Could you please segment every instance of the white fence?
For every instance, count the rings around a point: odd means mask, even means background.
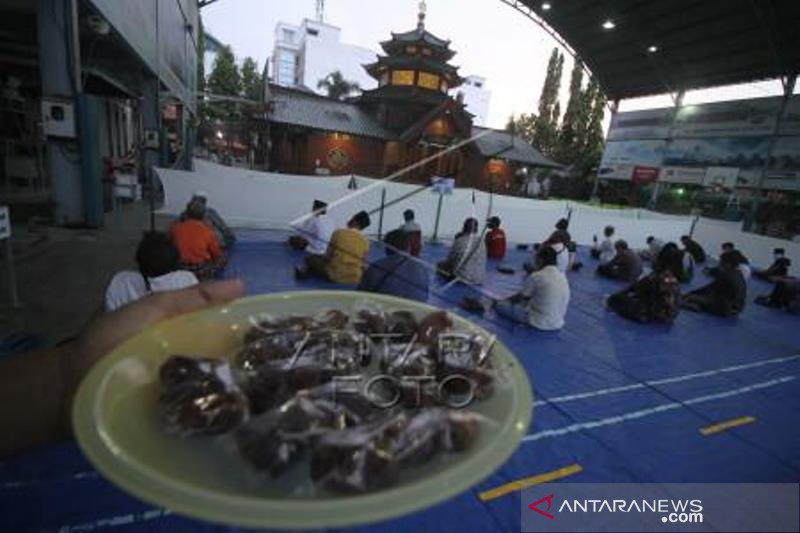
[[[361,210],[373,211],[380,207],[382,190],[386,189],[386,207],[384,215],[384,232],[402,224],[402,211],[413,208],[425,235],[430,237],[434,228],[438,196],[426,190],[393,204],[395,200],[418,189],[415,185],[355,177],[357,190],[348,189],[352,176],[299,176],[251,171],[219,165],[202,160],[195,160],[195,172],[155,169],[164,186],[165,202],[160,214],[179,215],[192,193],[203,190],[208,194],[210,204],[233,226],[272,229],[287,229],[290,222],[309,212],[314,198],[334,205],[328,211],[337,226],[343,226],[352,214]],[[579,244],[590,244],[594,235],[600,235],[605,226],[614,225],[618,237],[626,239],[632,247],[644,247],[647,235],[653,235],[665,241],[676,241],[691,230],[692,217],[668,215],[637,209],[605,209],[558,200],[546,201],[499,195],[493,195],[472,189],[458,189],[443,199],[439,236],[450,237],[460,230],[464,219],[470,215],[485,220],[491,200],[491,213],[500,217],[510,242],[528,243],[541,241],[550,234],[556,221],[571,212],[570,233]],[[714,256],[722,242],[733,241],[758,267],[771,264],[772,250],[777,247],[785,248],[795,267],[800,263],[800,244],[741,232],[740,224],[701,218],[695,226],[694,237]],[[375,212],[370,232],[377,233],[378,216]]]

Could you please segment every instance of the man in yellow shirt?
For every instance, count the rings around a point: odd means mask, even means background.
[[[365,260],[369,250],[369,241],[361,232],[371,224],[369,214],[365,211],[361,211],[352,217],[345,228],[339,229],[333,232],[326,254],[322,256],[309,255],[305,259],[305,264],[295,268],[295,275],[297,279],[304,279],[310,276],[322,277],[341,284],[358,284],[361,280]]]

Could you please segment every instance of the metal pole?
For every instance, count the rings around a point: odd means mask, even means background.
[[[435,223],[434,232],[430,241],[430,243],[434,244],[438,244],[438,231],[440,222],[440,218],[443,201],[444,194],[441,192],[439,192],[439,196],[436,215]]]
[[[381,192],[381,201],[379,217],[378,230],[378,240],[382,239],[382,233],[384,216],[385,206],[386,192],[386,188],[384,187]]]
[[[784,92],[780,108],[776,117],[775,123],[772,133],[769,138],[768,147],[757,185],[755,198],[751,205],[750,211],[745,220],[743,230],[747,232],[751,230],[762,201],[763,187],[768,174],[770,162],[774,148],[775,142],[777,138],[790,100],[794,91],[797,78],[796,73],[789,76],[784,84]]]

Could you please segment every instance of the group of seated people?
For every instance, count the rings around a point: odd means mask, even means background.
[[[211,279],[225,266],[227,259],[223,250],[235,242],[235,235],[217,212],[207,204],[207,195],[201,191],[193,195],[182,214],[170,227],[169,234],[156,231],[149,231],[145,233],[136,250],[135,259],[138,271],[127,270],[117,273],[108,285],[105,296],[105,310],[111,311],[153,292],[182,289],[197,284],[200,280]]]
[[[706,263],[706,252],[698,242],[686,235],[680,238],[681,246],[649,236],[644,250],[633,251],[625,240],[615,238],[615,227],[605,226],[601,242],[595,237],[590,253],[598,262],[596,275],[628,283],[626,287],[605,299],[607,307],[624,317],[639,322],[671,323],[682,309],[734,317],[744,309],[750,275],[775,284],[772,293],[755,298],[758,304],[800,313],[800,280],[789,276],[790,262],[783,249],[775,249],[773,265],[763,270],[751,269],[748,258],[731,243],[723,243],[717,267],[703,269],[712,281],[700,288],[681,295],[680,284],[692,281],[696,265]],[[294,273],[299,280],[314,276],[368,291],[426,302],[429,294],[429,267],[418,259],[422,246],[421,229],[412,210],[403,212],[403,224],[384,235],[385,257],[368,264],[370,242],[363,232],[372,224],[369,213],[362,211],[352,216],[344,228],[335,229],[324,202],[315,199],[310,213],[287,242],[290,247],[306,254]],[[209,206],[205,193],[195,193],[178,219],[171,226],[168,234],[152,231],[145,234],[136,251],[137,271],[123,271],[114,276],[104,298],[106,310],[113,310],[148,293],[183,288],[215,276],[227,264],[224,249],[235,241],[235,236],[219,214]],[[559,220],[550,237],[535,246],[532,260],[523,264],[526,275],[519,293],[490,302],[498,314],[542,330],[562,329],[571,294],[566,274],[579,268],[567,218]],[[477,286],[485,282],[488,261],[505,259],[507,243],[499,216],[489,218],[483,231],[476,217],[466,218],[445,259],[436,264],[435,272],[447,281],[456,280]],[[646,260],[651,264],[650,272],[644,276]]]
[[[630,283],[627,287],[607,298],[606,306],[626,318],[642,323],[653,322],[670,323],[676,318],[681,308],[726,317],[736,316],[744,309],[747,295],[747,281],[751,275],[776,284],[771,295],[758,297],[755,303],[790,310],[800,310],[800,284],[796,279],[788,277],[790,262],[783,249],[776,249],[774,263],[766,270],[753,270],[746,256],[730,242],[722,243],[718,266],[703,270],[712,279],[709,283],[682,296],[679,284],[691,282],[695,265],[706,262],[706,254],[701,245],[689,236],[681,236],[682,250],[674,243],[666,243],[651,236],[647,238],[647,248],[638,254],[632,251],[624,240],[614,242],[612,256],[610,242],[615,230],[610,226],[604,229],[605,240],[592,248],[592,256],[600,261],[596,271],[600,275]],[[643,277],[643,259],[651,261],[652,271]]]

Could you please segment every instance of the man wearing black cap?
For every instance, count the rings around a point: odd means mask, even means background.
[[[296,227],[297,233],[289,237],[288,242],[289,246],[296,250],[303,250],[312,255],[324,256],[333,231],[333,226],[328,217],[326,212],[327,204],[319,200],[314,200],[312,208],[312,215]]]
[[[371,224],[369,214],[365,211],[361,211],[351,218],[346,228],[339,229],[333,232],[325,256],[310,255],[305,258],[305,265],[295,268],[295,274],[298,279],[303,279],[311,275],[326,278],[336,283],[347,284],[358,284],[361,280],[364,262],[369,250],[369,241],[361,232]]]
[[[778,279],[788,276],[791,260],[785,256],[785,250],[782,248],[776,248],[774,251],[774,260],[771,266],[764,270],[754,270],[753,275],[758,278],[770,282],[774,282]]]

